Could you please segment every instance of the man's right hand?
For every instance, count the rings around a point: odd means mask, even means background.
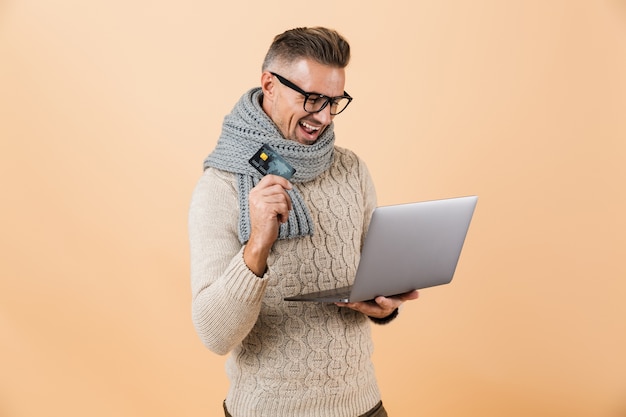
[[[292,205],[291,200],[286,191],[292,188],[291,183],[284,178],[276,175],[266,175],[251,191],[249,195],[249,207],[251,230],[250,237],[244,250],[244,261],[250,270],[258,276],[262,276],[265,272],[267,265],[267,259],[271,248],[278,236],[280,224],[287,222]]]

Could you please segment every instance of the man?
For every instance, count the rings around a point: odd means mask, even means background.
[[[346,108],[352,99],[344,90],[345,72],[350,56],[349,43],[334,30],[323,28],[297,28],[276,36],[263,63],[260,88],[248,90],[225,119],[217,146],[204,162],[205,170],[193,193],[189,216],[194,325],[204,344],[218,354],[231,353],[226,365],[230,387],[224,406],[226,416],[241,417],[268,416],[321,416],[332,417],[385,416],[371,360],[372,346],[369,322],[386,323],[397,315],[398,307],[405,301],[417,298],[417,292],[367,302],[331,304],[283,301],[284,297],[307,291],[322,290],[350,284],[355,276],[362,244],[376,200],[375,188],[365,165],[353,152],[334,145],[333,118]],[[247,162],[263,144],[269,144],[297,170],[290,182],[277,174],[262,176]]]

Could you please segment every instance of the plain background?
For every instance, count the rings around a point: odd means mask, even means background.
[[[348,110],[336,119],[337,144],[355,150],[368,164],[383,204],[477,194],[480,199],[453,284],[422,291],[419,301],[406,305],[396,323],[375,329],[375,361],[386,406],[392,416],[514,416],[626,417],[626,114],[626,4],[620,0],[504,1],[489,0],[304,2],[115,0],[4,0],[0,2],[0,223],[0,416],[138,416],[219,416],[227,387],[222,358],[203,348],[191,325],[187,230],[187,211],[191,192],[202,171],[202,160],[214,146],[224,117],[246,89],[259,85],[261,61],[274,35],[292,27],[324,25],[338,29],[352,43],[353,59],[347,70],[346,90],[356,98]]]

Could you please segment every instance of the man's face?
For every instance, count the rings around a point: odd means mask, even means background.
[[[284,85],[274,76],[266,71],[262,75],[263,101],[263,109],[277,126],[285,138],[302,144],[309,145],[313,144],[330,124],[334,116],[330,115],[330,105],[326,106],[323,110],[317,113],[307,113],[303,107],[305,96]],[[344,93],[345,77],[345,70],[341,68],[329,67],[307,59],[303,59],[289,66],[283,66],[272,70],[292,82],[305,91],[317,93],[332,97],[339,96]]]

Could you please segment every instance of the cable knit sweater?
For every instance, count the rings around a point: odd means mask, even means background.
[[[297,185],[308,206],[315,224],[315,235],[276,241],[268,259],[268,269],[264,277],[256,277],[243,262],[243,248],[238,239],[238,201],[235,175],[212,168],[205,170],[194,191],[189,212],[189,226],[191,257],[192,313],[196,331],[205,345],[218,354],[231,353],[225,366],[231,384],[225,404],[234,417],[272,416],[307,417],[354,417],[364,413],[381,400],[371,360],[372,344],[369,319],[360,313],[331,304],[283,301],[284,297],[307,291],[324,290],[352,283],[359,260],[362,243],[376,199],[373,183],[364,163],[351,151],[336,146],[332,167],[314,180]]]

